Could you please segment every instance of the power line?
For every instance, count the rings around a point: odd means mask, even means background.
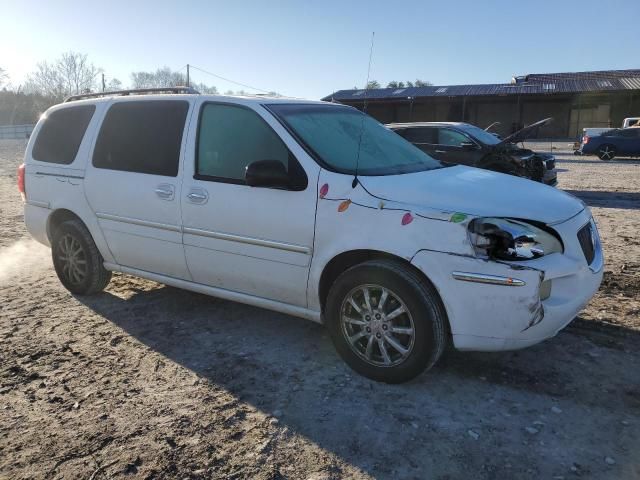
[[[265,93],[271,93],[270,91],[252,86],[247,84],[242,83],[226,78],[193,65],[190,65],[190,67],[217,78],[231,83],[237,85],[247,88]]]

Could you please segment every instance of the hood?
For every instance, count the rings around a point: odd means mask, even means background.
[[[490,171],[462,166],[454,166],[434,170],[400,175],[359,177],[359,180],[370,193],[385,200],[392,201],[449,212],[460,212],[475,216],[487,216],[515,218],[538,221],[548,224],[561,222],[574,216],[584,209],[584,204],[576,198],[562,191],[537,182],[513,176]]]
[[[544,126],[552,122],[554,118],[550,117],[534,123],[519,130],[503,139],[500,144],[503,145],[509,143],[518,143],[532,137],[537,136],[538,131],[540,127]]]

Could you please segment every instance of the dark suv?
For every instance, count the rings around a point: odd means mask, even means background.
[[[555,167],[555,157],[551,154],[535,152],[516,145],[535,133],[539,127],[551,121],[551,119],[545,119],[522,129],[506,138],[502,139],[474,125],[460,122],[430,122],[391,124],[387,126],[425,152],[436,159],[455,164],[461,164],[519,176],[550,185],[557,185],[557,173]]]

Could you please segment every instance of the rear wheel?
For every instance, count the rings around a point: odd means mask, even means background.
[[[398,262],[390,260],[372,260],[350,268],[339,276],[332,286],[327,299],[326,312],[327,326],[337,351],[349,366],[359,373],[374,380],[390,383],[399,383],[410,380],[432,366],[441,355],[447,344],[447,319],[443,305],[433,286],[415,272]]]
[[[616,153],[616,148],[612,145],[607,144],[600,146],[598,150],[598,156],[601,160],[608,161],[606,160],[611,160],[615,157]]]
[[[73,293],[81,295],[90,295],[103,290],[111,280],[111,272],[105,269],[103,265],[104,260],[85,225],[79,220],[69,220],[60,224],[55,230],[52,237],[52,257],[55,270],[62,284]]]

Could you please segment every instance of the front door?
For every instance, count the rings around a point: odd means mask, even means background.
[[[308,272],[312,253],[319,168],[286,131],[262,106],[256,106],[260,111],[239,103],[204,102],[199,109],[197,133],[189,143],[182,193],[183,239],[187,263],[194,282],[305,307]],[[282,162],[290,176],[297,176],[303,186],[289,189],[248,186],[245,181],[245,170],[250,163],[262,160],[276,160]]]
[[[480,147],[467,136],[459,131],[445,127],[440,127],[438,130],[438,140],[435,149],[438,159],[451,163],[474,166],[481,156]]]
[[[181,192],[180,159],[184,138],[185,126],[190,104],[184,100],[133,100],[123,99],[113,103],[107,112],[96,141],[91,162],[86,171],[85,190],[88,201],[98,219],[109,248],[119,265],[182,279],[189,279],[182,243],[180,208],[179,202]]]

